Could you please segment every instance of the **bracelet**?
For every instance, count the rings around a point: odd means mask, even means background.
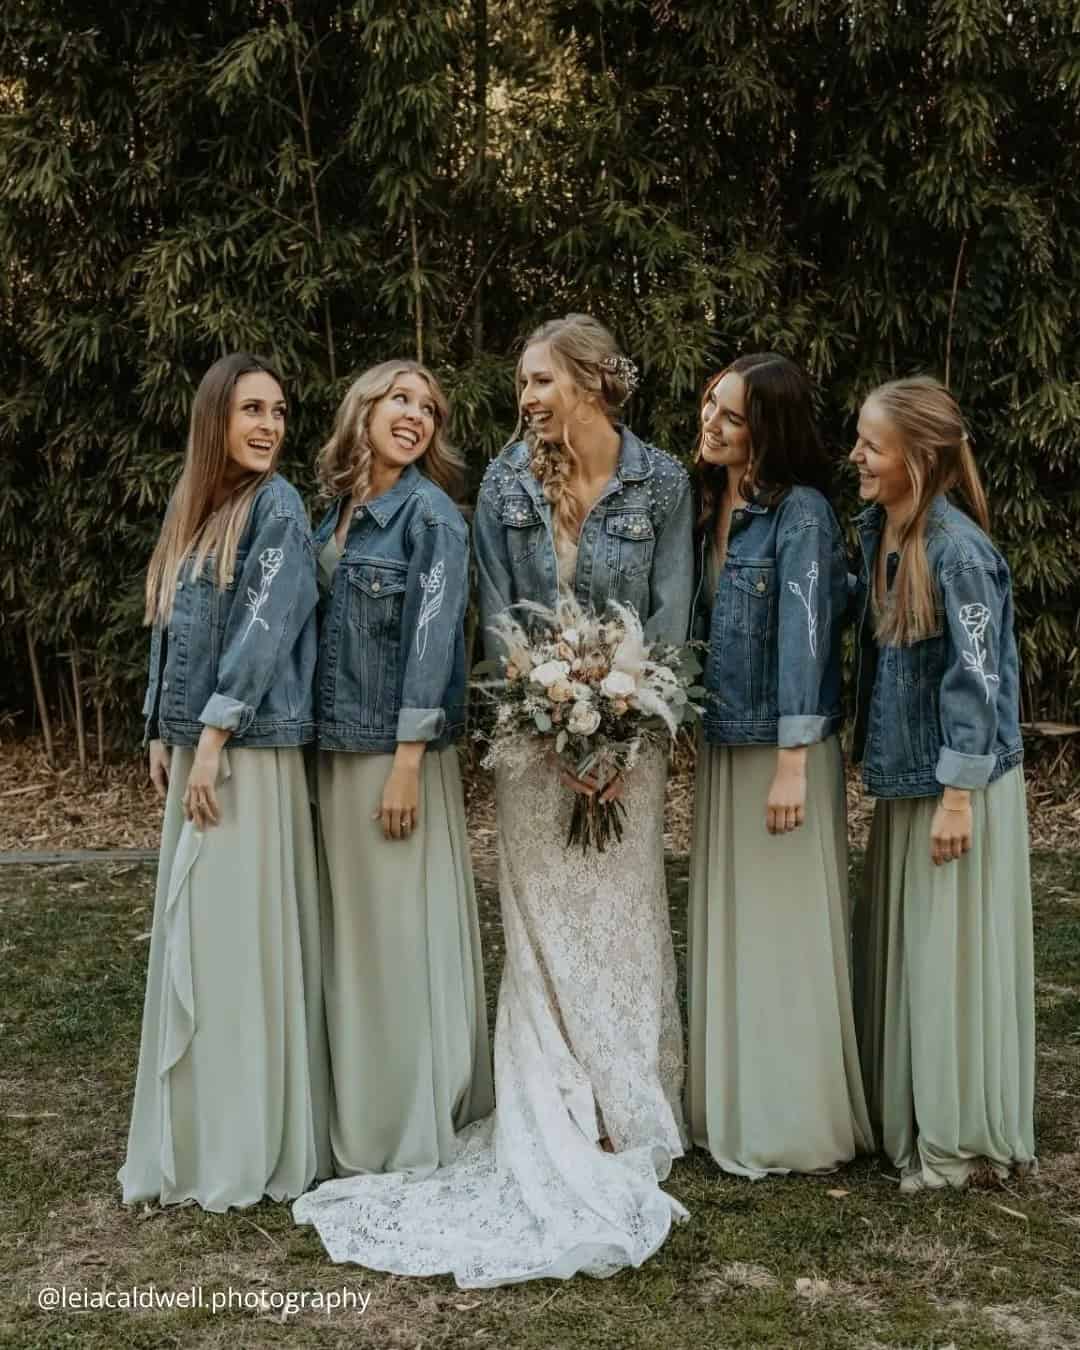
[[[971,809],[970,805],[959,807],[947,807],[942,800],[939,804],[941,809],[951,813],[958,813]]]

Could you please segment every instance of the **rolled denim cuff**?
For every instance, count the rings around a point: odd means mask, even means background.
[[[255,717],[255,709],[239,701],[219,693],[214,693],[207,702],[200,715],[199,721],[206,725],[236,733],[242,733],[249,728]]]
[[[824,739],[829,721],[825,716],[809,715],[779,716],[777,727],[777,744],[779,748],[796,748],[814,744]]]
[[[397,742],[424,742],[437,739],[444,730],[446,718],[444,710],[440,708],[432,709],[402,708],[399,713],[396,734]]]
[[[977,755],[963,754],[944,745],[940,751],[935,773],[936,780],[942,785],[960,789],[973,790],[986,788],[997,762],[995,754]]]

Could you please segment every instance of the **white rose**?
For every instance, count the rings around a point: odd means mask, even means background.
[[[579,702],[587,702],[591,700],[592,696],[592,689],[586,684],[574,680],[571,686],[574,699]]]
[[[627,698],[636,692],[636,683],[632,676],[623,671],[611,671],[603,680],[600,685],[601,692],[610,698]]]
[[[570,672],[569,664],[563,661],[550,660],[534,668],[530,674],[530,680],[547,689],[557,681],[565,680]]]
[[[575,704],[571,710],[567,723],[568,730],[573,733],[587,736],[592,734],[600,727],[601,716],[598,710],[588,704],[579,702]]]

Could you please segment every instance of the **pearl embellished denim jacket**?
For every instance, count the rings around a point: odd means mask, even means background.
[[[317,743],[322,750],[392,753],[399,742],[428,742],[431,748],[442,749],[463,732],[465,723],[465,685],[464,617],[468,591],[468,530],[459,510],[439,487],[410,464],[393,487],[355,512],[329,593],[320,603],[317,696]],[[336,500],[314,533],[317,557],[336,528],[345,499]]]
[[[231,745],[281,747],[305,744],[314,738],[313,682],[316,652],[316,577],[308,520],[300,494],[281,475],[274,475],[256,494],[238,544],[232,582],[218,590],[215,557],[208,557],[198,575],[191,575],[190,563],[182,566],[167,629],[157,622],[152,625],[148,684],[143,707],[146,741],[159,738],[170,745],[195,746],[205,725],[232,731]]]
[[[611,600],[635,607],[649,637],[680,643],[686,640],[693,586],[692,504],[687,472],[667,453],[644,443],[625,426],[617,425],[621,440],[616,471],[587,515],[580,530],[573,594],[584,608],[602,614]],[[520,441],[504,450],[488,467],[479,493],[475,521],[475,544],[479,578],[479,607],[488,657],[499,655],[499,644],[487,628],[497,614],[526,599],[554,607],[560,587],[551,506],[529,467],[529,447]]]
[[[976,523],[940,495],[930,506],[926,527],[926,549],[937,596],[938,630],[925,639],[906,646],[879,645],[874,635],[870,588],[885,518],[883,509],[875,504],[856,518],[862,554],[856,589],[859,623],[857,665],[855,751],[868,793],[883,798],[937,796],[944,786],[979,790],[1022,761],[1023,751],[1019,722],[1018,656],[1013,629],[1013,607],[1009,569],[1003,557]],[[887,560],[887,585],[892,586],[900,556],[892,553]]]
[[[841,633],[848,602],[847,570],[839,524],[826,498],[813,488],[796,486],[774,507],[751,503],[732,513],[727,552],[708,619],[708,646],[703,683],[707,691],[702,726],[706,742],[716,745],[765,744],[788,748],[811,745],[837,732],[841,724]],[[699,546],[699,599],[707,577],[706,561],[711,539],[706,531]]]

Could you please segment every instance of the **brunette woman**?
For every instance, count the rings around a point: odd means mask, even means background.
[[[803,372],[784,356],[766,353],[741,357],[711,380],[705,391],[697,450],[699,597],[708,649],[704,678],[707,694],[698,764],[691,864],[688,983],[690,1025],[687,1102],[692,1137],[725,1170],[756,1179],[773,1172],[829,1171],[872,1145],[860,1078],[850,985],[845,789],[840,746],[840,634],[847,601],[847,570],[838,524],[829,503],[830,468],[814,419],[810,389]]]
[[[988,536],[988,510],[964,420],[952,395],[937,380],[921,376],[882,384],[863,403],[852,460],[858,470],[860,497],[871,505],[857,520],[861,545],[856,747],[867,791],[877,797],[856,930],[856,998],[867,1096],[887,1154],[901,1171],[901,1190],[963,1186],[976,1170],[1005,1175],[1033,1165],[1034,1013],[1031,896],[1011,583],[1008,565]]]
[[[314,736],[315,566],[305,509],[295,489],[275,471],[285,435],[286,403],[280,380],[266,361],[241,353],[222,358],[207,371],[195,395],[185,462],[154,551],[147,579],[146,619],[152,626],[149,685],[144,706],[151,776],[165,807],[139,1061],[126,1163],[120,1173],[125,1203],[194,1201],[208,1211],[297,1196],[329,1168],[325,1034],[321,998],[315,854],[301,747]]]

